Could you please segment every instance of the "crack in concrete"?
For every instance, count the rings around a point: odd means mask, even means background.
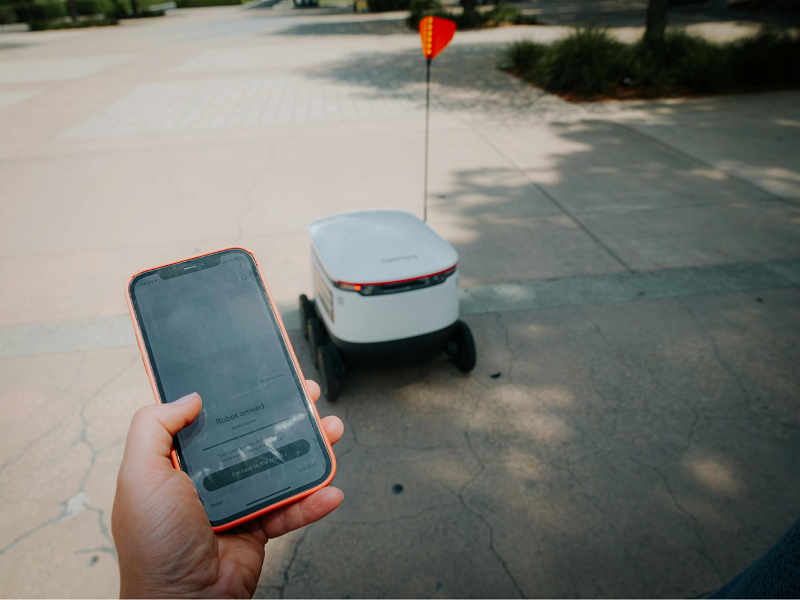
[[[495,313],[497,323],[503,332],[505,341],[506,348],[510,354],[510,358],[507,369],[507,376],[510,382],[514,383],[513,376],[513,369],[514,363],[517,359],[517,356],[513,349],[511,344],[509,331],[502,318],[502,314],[498,312],[499,313]]]
[[[42,434],[36,437],[31,441],[14,457],[5,462],[0,468],[0,474],[2,474],[7,468],[12,466],[24,457],[29,449],[37,444],[41,440],[49,435],[61,426],[60,422]]]
[[[716,361],[731,378],[738,389],[748,409],[752,414],[762,416],[752,407],[750,394],[738,373],[728,363],[723,357],[721,350],[715,336],[707,329],[696,314],[691,308],[683,299],[679,299],[680,304],[695,323],[702,334],[711,346],[712,352]]]
[[[79,414],[82,422],[82,428],[78,441],[86,445],[89,449],[91,453],[90,464],[83,477],[80,483],[79,493],[85,494],[85,485],[90,475],[93,470],[98,456],[104,449],[97,449],[89,440],[87,436],[87,431],[89,426],[89,422],[85,415],[85,411],[89,403],[97,397],[127,371],[131,366],[137,362],[138,355],[130,361],[116,374],[86,399],[83,403]],[[104,522],[105,510],[91,505],[87,502],[85,508],[97,514],[100,532],[110,543],[111,553],[116,561],[117,558],[114,541],[109,528]]]
[[[344,409],[345,429],[351,431],[353,439],[352,444],[340,454],[336,454],[337,461],[339,461],[356,448],[359,444],[357,430],[350,416],[350,407],[345,404],[343,404]]]
[[[339,521],[335,524],[347,527],[373,526],[413,520],[429,513],[438,511],[444,508],[455,506],[460,503],[456,502],[450,502],[430,507],[409,515],[405,515],[385,519],[381,519],[373,521]]]
[[[648,590],[647,579],[642,571],[641,565],[630,552],[625,541],[609,517],[599,504],[594,501],[591,496],[585,488],[580,478],[568,466],[564,466],[565,470],[574,480],[578,486],[587,502],[599,513],[603,520],[609,528],[619,544],[628,563],[633,566],[643,590]],[[595,454],[595,456],[599,453],[599,449]],[[576,589],[576,597],[579,595]]]
[[[290,578],[290,571],[297,557],[300,546],[308,535],[308,528],[306,528],[302,535],[298,540],[293,549],[293,551],[288,563],[283,572],[283,582],[281,586],[269,586],[277,588],[281,599],[285,598],[285,591],[288,586]]]
[[[6,546],[0,549],[0,555],[2,555],[14,548],[15,545],[24,539],[48,526],[58,522],[64,518],[65,518],[66,506],[66,502],[61,504],[62,508],[62,514],[39,525],[19,536]]]
[[[463,495],[468,486],[472,484],[481,474],[486,466],[472,446],[468,432],[464,431],[465,440],[469,451],[475,459],[479,466],[478,470],[473,477],[462,486],[457,495],[460,504],[471,514],[480,520],[487,528],[489,535],[489,549],[494,555],[500,565],[520,598],[525,598],[526,596],[510,570],[506,562],[495,547],[494,538],[494,528],[488,520],[478,511],[470,507],[465,500]]]
[[[713,558],[710,554],[703,536],[700,529],[699,520],[679,502],[671,487],[668,477],[658,467],[653,467],[653,471],[657,473],[661,478],[665,485],[667,492],[676,508],[686,516],[691,521],[694,533],[700,545],[700,551],[702,555],[710,564],[719,579],[721,586],[726,581]]]
[[[670,397],[687,407],[692,415],[688,433],[685,438],[683,443],[673,456],[652,467],[657,468],[662,468],[667,465],[678,460],[690,447],[693,441],[696,430],[701,417],[700,411],[688,400],[684,397],[676,394],[662,381],[658,375],[651,370],[645,362],[637,360],[631,353],[621,353],[626,356],[639,368],[644,371],[659,388]],[[582,310],[578,308],[578,312],[593,326],[596,332],[606,345],[614,351],[619,353],[620,349],[607,338],[598,324]],[[619,402],[617,413],[622,406]],[[596,390],[594,391],[603,397],[601,393]]]
[[[4,554],[15,546],[19,542],[44,528],[76,515],[84,509],[95,512],[98,516],[98,521],[100,532],[110,543],[110,547],[103,547],[117,560],[116,552],[113,539],[108,528],[103,521],[105,510],[89,505],[87,496],[85,492],[85,484],[95,464],[97,456],[102,450],[96,450],[86,436],[88,421],[85,416],[85,409],[89,402],[94,399],[127,371],[137,360],[137,356],[103,384],[83,402],[79,415],[82,423],[81,435],[74,443],[83,443],[88,447],[91,453],[90,465],[81,480],[79,490],[68,499],[60,504],[61,514],[27,531],[16,538],[8,545],[0,549],[0,555]],[[71,500],[82,495],[86,500],[76,510],[72,505]]]
[[[632,461],[646,468],[651,469],[658,475],[663,482],[671,500],[676,509],[689,519],[692,529],[699,544],[700,553],[710,565],[723,585],[725,581],[718,566],[709,551],[701,531],[699,520],[687,509],[682,505],[673,491],[667,476],[662,470],[666,465],[678,461],[691,445],[701,416],[699,411],[686,399],[673,393],[669,387],[665,385],[657,375],[651,371],[645,363],[632,359],[640,368],[644,370],[661,389],[671,397],[681,402],[691,410],[693,416],[688,433],[683,444],[672,457],[656,465],[651,465],[632,457],[622,455],[612,450],[609,453]],[[594,326],[597,333],[610,348],[618,349],[607,339],[598,325],[590,317],[579,310],[582,315]],[[695,320],[698,324],[702,332],[702,326]]]
[[[646,469],[650,469],[657,474],[664,484],[667,493],[676,509],[688,519],[692,527],[692,530],[699,545],[699,551],[701,555],[709,564],[717,576],[722,586],[727,580],[723,576],[718,566],[708,550],[706,543],[701,531],[699,520],[686,508],[681,504],[674,492],[670,484],[668,476],[658,467],[650,465],[636,458],[613,451],[609,450],[610,454],[635,463]]]
[[[692,318],[699,329],[711,346],[713,356],[716,361],[731,378],[742,397],[744,403],[751,415],[762,419],[766,419],[782,427],[791,428],[793,432],[796,426],[792,423],[787,423],[778,415],[772,414],[766,411],[759,411],[753,405],[752,395],[736,370],[722,355],[722,351],[716,338],[702,323],[697,315],[686,302],[686,301],[680,298],[680,304]]]
[[[621,395],[617,394],[615,400],[608,404],[614,403],[614,409],[612,415],[612,419],[611,428],[608,437],[609,444],[616,434],[619,418],[622,408],[622,402]],[[575,308],[580,315],[591,324],[595,332],[608,347],[617,350],[615,347],[605,335],[600,326],[579,307]],[[596,386],[593,391],[604,401],[608,401],[604,393]],[[595,367],[590,363],[589,374],[590,380],[597,382],[594,378]],[[624,352],[621,356],[625,357]]]

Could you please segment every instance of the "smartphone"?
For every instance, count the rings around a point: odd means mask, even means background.
[[[145,366],[157,402],[168,403],[196,391],[202,397],[202,411],[193,424],[177,434],[173,441],[172,463],[191,477],[214,531],[224,531],[267,512],[297,500],[329,484],[335,474],[335,457],[322,429],[318,415],[279,314],[253,254],[242,248],[230,248],[143,271],[130,278],[125,293]]]

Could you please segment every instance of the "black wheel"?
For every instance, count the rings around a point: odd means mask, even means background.
[[[465,322],[458,321],[452,336],[448,341],[446,347],[446,352],[458,369],[465,373],[470,371],[475,367],[476,361],[476,351],[473,337],[469,328]]]
[[[299,298],[299,313],[301,324],[301,330],[306,338],[308,338],[307,325],[309,319],[317,316],[314,304],[309,300],[307,296],[303,294]]]
[[[321,391],[329,401],[334,401],[338,395],[338,383],[334,358],[329,345],[326,344],[321,346],[317,350],[317,361],[321,382]]]
[[[317,366],[318,354],[318,350],[325,342],[325,332],[321,322],[317,317],[308,318],[306,331],[309,344],[314,365]]]

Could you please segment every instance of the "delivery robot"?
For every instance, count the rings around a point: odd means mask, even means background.
[[[319,368],[322,391],[329,400],[337,398],[339,383],[350,367],[412,360],[444,351],[462,373],[474,369],[476,358],[474,341],[469,327],[459,319],[457,250],[425,223],[411,213],[394,210],[369,210],[335,215],[315,221],[309,227],[314,301],[301,294],[299,301],[301,326],[308,341],[314,363]]]

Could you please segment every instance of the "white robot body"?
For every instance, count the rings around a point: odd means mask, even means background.
[[[330,340],[320,355],[325,363],[330,353],[339,375],[343,373],[345,364],[411,359],[434,350],[456,353],[461,349],[459,368],[468,372],[474,365],[474,344],[466,325],[459,321],[458,253],[453,246],[417,217],[407,212],[391,210],[371,210],[336,215],[316,221],[309,226],[314,303],[302,296],[300,304],[303,324],[312,347],[312,357]],[[325,333],[319,332],[318,322],[324,327]],[[468,356],[463,357],[465,344]],[[332,370],[328,379],[334,379]]]

